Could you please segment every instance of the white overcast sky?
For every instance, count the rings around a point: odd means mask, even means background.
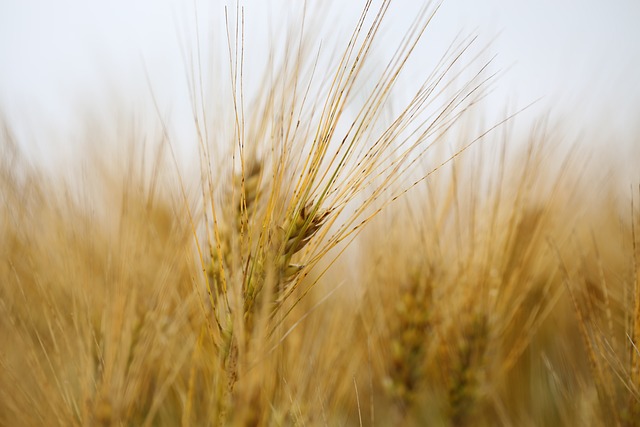
[[[194,4],[198,4],[203,28],[209,22],[220,23],[224,4],[234,5],[232,1],[121,0],[95,1],[0,0],[0,111],[16,123],[62,126],[82,108],[96,102],[107,102],[108,88],[115,87],[125,93],[133,93],[145,84],[142,63],[148,67],[155,91],[166,92],[166,100],[170,103],[171,95],[184,90],[183,70],[178,45],[193,11]],[[459,31],[476,32],[482,45],[497,36],[489,51],[498,54],[495,67],[509,70],[498,83],[498,103],[510,101],[522,105],[543,96],[541,105],[584,118],[603,117],[609,126],[628,127],[637,123],[640,110],[640,0],[446,0],[432,25],[429,42],[446,46]],[[286,1],[243,1],[247,18],[247,34],[265,34],[258,27],[266,24],[269,15],[274,27],[284,26],[282,8]],[[401,0],[395,2],[390,19],[390,31],[403,34],[414,15],[415,1]],[[343,0],[337,4],[339,16],[357,17],[363,2]]]

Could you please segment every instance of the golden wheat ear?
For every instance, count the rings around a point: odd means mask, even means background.
[[[236,214],[236,223],[239,230],[242,222],[249,223],[255,212],[257,203],[261,194],[261,190],[263,174],[263,166],[259,159],[252,158],[251,160],[246,160],[242,172],[233,178],[234,188],[240,192],[240,199],[238,203]],[[244,228],[249,226],[245,223]]]
[[[331,212],[329,209],[321,209],[314,207],[314,203],[310,202],[304,206],[299,211],[293,218],[289,218],[283,228],[284,234],[286,239],[280,260],[279,265],[285,269],[289,268],[290,262],[294,255],[301,251],[309,242],[323,225]]]

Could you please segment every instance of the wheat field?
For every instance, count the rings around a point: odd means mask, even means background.
[[[243,9],[227,10],[227,50],[220,59],[230,78],[209,81],[203,66],[187,59],[193,138],[180,141],[159,110],[150,123],[115,114],[104,120],[87,114],[75,137],[51,137],[50,145],[76,144],[76,156],[62,167],[44,167],[30,157],[28,145],[4,118],[0,140],[0,426],[201,426],[209,425],[548,426],[640,426],[640,206],[640,186],[607,158],[587,151],[590,142],[567,137],[577,124],[546,114],[517,131],[521,110],[487,122],[483,100],[500,79],[491,69],[490,48],[478,47],[473,37],[459,37],[422,76],[409,97],[398,95],[407,62],[417,54],[438,6],[426,4],[386,63],[374,60],[390,1],[378,5],[367,4],[357,24],[337,46],[322,45],[309,11],[286,32],[284,46],[274,45],[264,70],[245,69]],[[254,93],[245,93],[244,79],[262,79]],[[180,154],[180,144],[193,148],[193,158]]]

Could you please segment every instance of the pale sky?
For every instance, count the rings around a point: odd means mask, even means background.
[[[113,89],[136,98],[148,92],[142,64],[146,64],[154,87],[163,101],[170,104],[173,96],[184,92],[184,71],[179,48],[179,39],[192,30],[194,4],[198,5],[201,29],[221,25],[224,4],[235,7],[232,1],[123,0],[105,1],[62,0],[54,2],[43,0],[0,0],[0,109],[12,122],[36,126],[44,125],[65,128],[86,106],[107,101]],[[626,129],[636,124],[640,111],[640,16],[640,1],[634,0],[446,0],[431,26],[428,43],[443,48],[460,31],[478,33],[481,46],[495,38],[488,52],[497,54],[495,69],[509,69],[498,82],[494,103],[495,108],[506,102],[522,105],[541,97],[539,109],[550,108],[569,113],[586,122],[594,118],[604,118],[608,126]],[[268,20],[274,28],[284,27],[283,1],[248,1],[242,3],[245,7],[248,40],[253,36],[262,41]],[[414,16],[414,1],[398,0],[392,7],[388,27],[391,35],[402,35]],[[336,16],[356,18],[363,1],[337,2]]]

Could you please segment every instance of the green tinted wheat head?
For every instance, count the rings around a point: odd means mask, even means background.
[[[488,343],[488,327],[486,315],[484,313],[475,315],[460,328],[462,333],[455,356],[453,356],[453,364],[450,374],[450,382],[448,394],[449,406],[449,417],[453,425],[470,425],[474,411],[478,393],[479,377],[485,364],[485,360]]]
[[[430,286],[427,278],[416,275],[403,288],[395,307],[397,323],[391,333],[390,344],[392,354],[390,371],[386,380],[386,386],[389,393],[397,399],[400,411],[406,411],[416,404],[416,399],[424,385],[426,376],[424,372],[428,349],[432,339],[431,334],[430,316],[433,302]]]

